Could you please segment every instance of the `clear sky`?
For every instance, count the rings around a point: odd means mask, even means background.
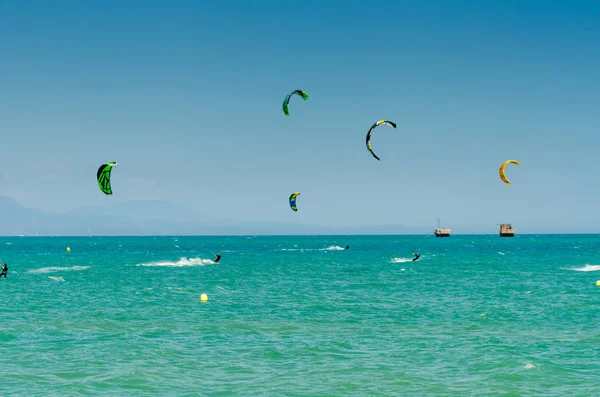
[[[600,145],[600,2],[596,1],[292,1],[66,1],[0,0],[0,117],[1,157],[0,194],[16,199],[20,204],[46,210],[67,210],[83,206],[142,199],[161,199],[192,207],[207,214],[235,219],[292,222],[333,226],[391,224],[435,227],[439,215],[444,227],[497,230],[496,223],[511,222],[520,230],[600,231],[598,156]],[[102,195],[95,181],[98,165],[111,160],[120,162],[112,174],[113,196]],[[382,161],[375,160],[366,149],[365,136],[371,124],[380,119],[393,120],[399,128],[380,127],[373,133],[372,146]],[[282,113],[283,97],[294,89],[305,89],[310,99],[292,98],[289,118]],[[509,158],[522,163],[506,167],[510,186],[499,180],[498,166]],[[299,191],[298,212],[290,211],[287,200],[290,192]]]

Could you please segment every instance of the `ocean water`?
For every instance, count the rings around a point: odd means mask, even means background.
[[[474,235],[426,236],[79,237],[0,237],[0,258],[9,264],[8,278],[0,280],[0,396],[501,396],[600,396],[600,288],[594,284],[600,279],[600,235],[518,235],[513,238]],[[223,253],[219,265],[211,262],[217,252]],[[413,250],[423,254],[417,262],[411,260]],[[208,303],[198,300],[201,293],[209,295]]]

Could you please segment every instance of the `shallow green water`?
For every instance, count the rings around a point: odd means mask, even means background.
[[[116,396],[133,395],[180,396],[592,396],[600,395],[600,287],[594,286],[600,275],[600,235],[522,236],[511,237],[458,235],[443,239],[426,236],[169,237],[0,238],[0,258],[9,264],[8,279],[0,279],[3,310],[0,320],[0,396]],[[413,263],[411,251],[420,251],[423,258]],[[224,254],[219,265],[211,262],[216,252]],[[201,292],[209,295],[209,302],[199,302]]]

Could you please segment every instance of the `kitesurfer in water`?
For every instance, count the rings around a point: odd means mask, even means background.
[[[219,254],[221,253],[217,254],[215,259],[214,262],[216,264],[218,264],[221,258],[221,254]]]
[[[416,256],[413,258],[413,261],[415,261],[419,259],[421,255],[419,254],[421,253],[416,253],[412,252],[414,253],[412,254]]]
[[[8,267],[6,263],[4,265],[3,263],[1,274],[0,272],[0,277],[4,276],[4,278],[7,278],[7,275]]]
[[[345,249],[349,249],[350,248],[348,244],[345,248]]]

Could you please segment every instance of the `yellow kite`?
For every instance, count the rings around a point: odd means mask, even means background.
[[[500,166],[499,173],[501,179],[507,184],[511,184],[511,182],[506,178],[505,174],[504,169],[507,164],[512,163],[516,165],[516,166],[520,166],[520,163],[516,160],[507,160]]]

